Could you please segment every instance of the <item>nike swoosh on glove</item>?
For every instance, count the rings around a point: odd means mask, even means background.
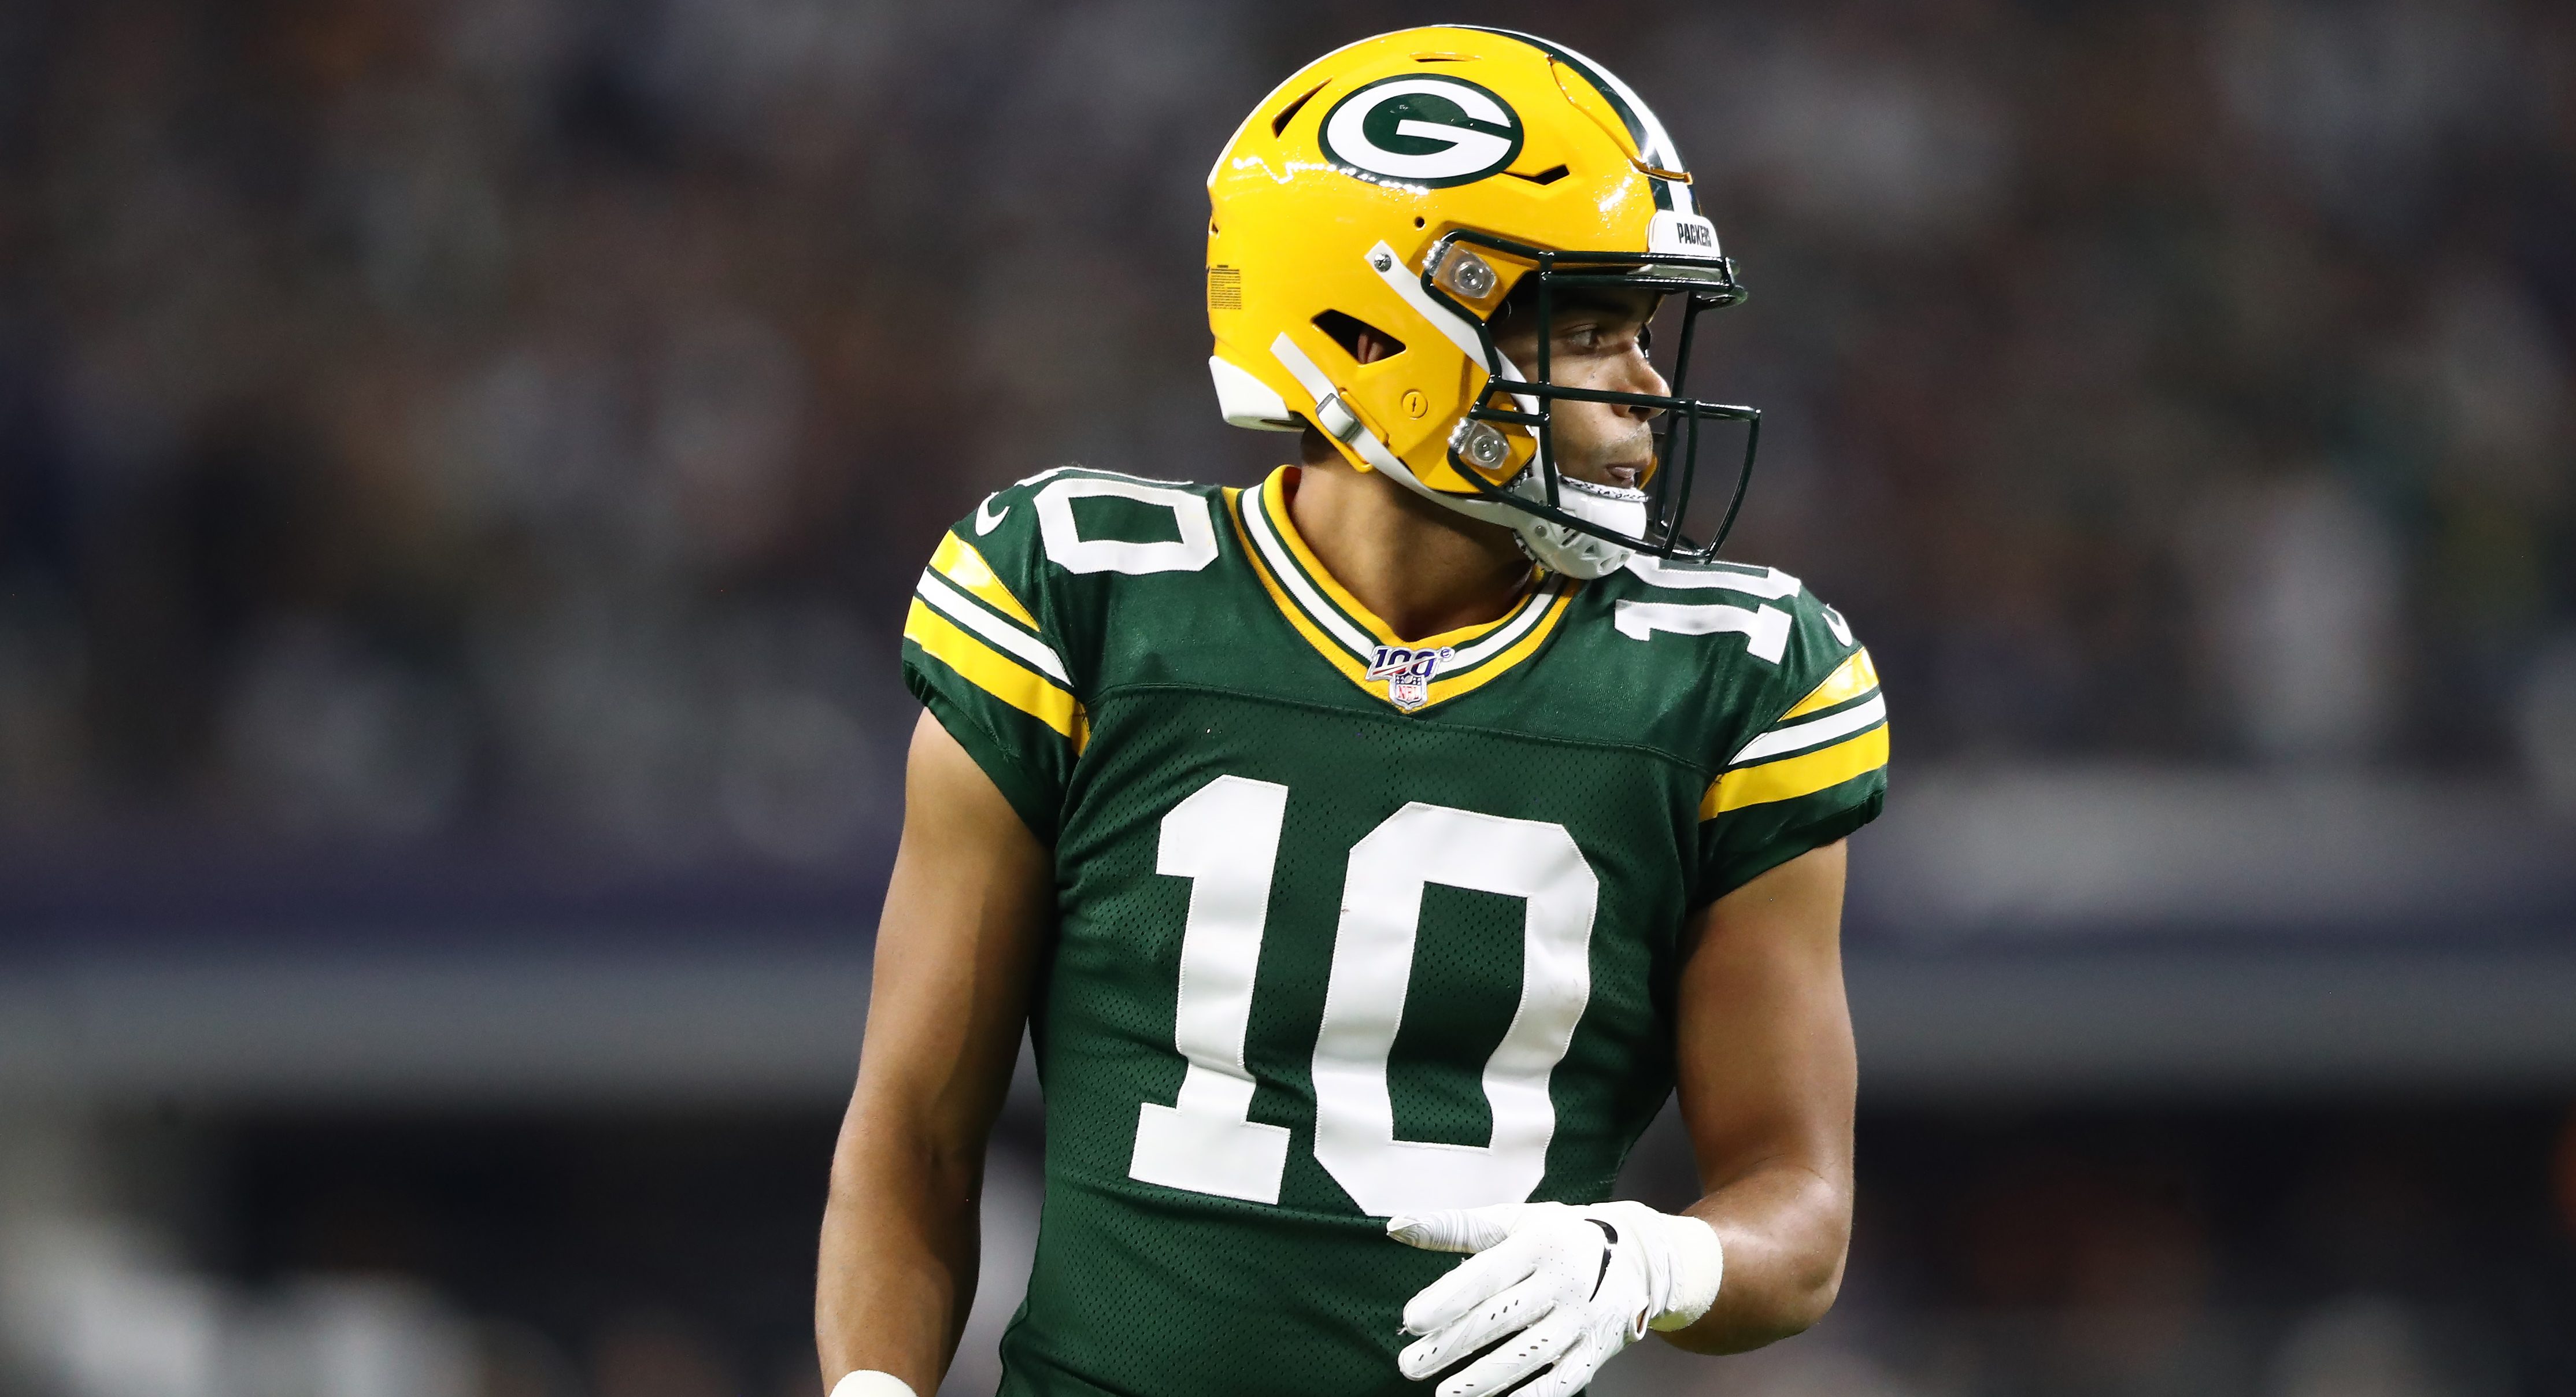
[[[1387,1224],[1390,1238],[1426,1250],[1476,1253],[1412,1298],[1403,1311],[1403,1332],[1423,1336],[1398,1354],[1398,1367],[1407,1379],[1422,1380],[1498,1339],[1511,1338],[1439,1385],[1436,1397],[1483,1397],[1540,1374],[1512,1397],[1567,1397],[1582,1390],[1605,1361],[1649,1330],[1681,1329],[1705,1315],[1717,1296],[1723,1273],[1723,1251],[1714,1229],[1696,1218],[1666,1214],[1631,1201],[1577,1207],[1554,1203],[1516,1204],[1393,1216]]]

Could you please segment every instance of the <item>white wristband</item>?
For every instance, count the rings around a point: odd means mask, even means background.
[[[881,1370],[859,1370],[845,1374],[834,1387],[829,1397],[919,1397],[912,1388],[902,1380]]]
[[[1667,1281],[1666,1308],[1649,1320],[1649,1328],[1664,1332],[1684,1328],[1702,1318],[1713,1305],[1722,1285],[1724,1269],[1723,1246],[1714,1229],[1698,1217],[1675,1215],[1661,1218],[1666,1245]]]

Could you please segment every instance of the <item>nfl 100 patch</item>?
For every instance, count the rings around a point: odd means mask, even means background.
[[[1455,657],[1456,649],[1449,646],[1416,649],[1397,646],[1379,646],[1365,675],[1370,681],[1383,680],[1387,681],[1389,700],[1400,709],[1411,712],[1428,701],[1430,683],[1440,667]]]

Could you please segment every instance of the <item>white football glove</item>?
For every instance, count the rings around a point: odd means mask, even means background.
[[[1441,1383],[1436,1397],[1482,1397],[1546,1370],[1512,1397],[1565,1397],[1580,1391],[1607,1359],[1651,1329],[1681,1329],[1703,1316],[1716,1299],[1723,1273],[1723,1251],[1714,1229],[1696,1218],[1666,1214],[1632,1201],[1578,1207],[1554,1203],[1516,1204],[1395,1216],[1388,1220],[1388,1236],[1419,1249],[1477,1253],[1412,1298],[1403,1311],[1403,1333],[1425,1336],[1398,1354],[1399,1370],[1417,1382],[1507,1335],[1517,1336]]]

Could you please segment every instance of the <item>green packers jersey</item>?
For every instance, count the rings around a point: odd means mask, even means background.
[[[1590,583],[1547,577],[1499,621],[1402,642],[1320,568],[1289,520],[1290,468],[1248,491],[1174,485],[1067,467],[998,493],[942,540],[907,617],[907,683],[1056,853],[1059,922],[1031,1026],[1046,1099],[1045,1196],[1034,1274],[1003,1346],[1006,1394],[1389,1394],[1419,1391],[1395,1369],[1403,1303],[1458,1260],[1388,1241],[1382,1220],[1395,1211],[1605,1198],[1629,1148],[1672,1090],[1673,988],[1687,914],[1781,862],[1846,835],[1880,810],[1888,736],[1874,672],[1841,618],[1776,569],[1644,563]]]

